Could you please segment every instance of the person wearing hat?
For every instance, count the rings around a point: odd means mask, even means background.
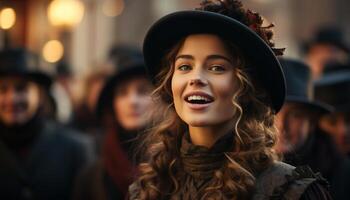
[[[312,75],[312,79],[315,80],[322,76],[325,65],[330,62],[338,62],[345,63],[349,56],[350,49],[343,37],[341,30],[336,27],[325,26],[318,29],[316,33],[314,38],[310,41],[304,44],[303,45],[303,52],[306,62],[311,68]]]
[[[128,186],[132,183],[133,177],[137,174],[136,166],[141,157],[134,156],[134,151],[138,135],[142,133],[148,124],[148,114],[153,105],[150,93],[152,89],[152,85],[146,74],[144,63],[141,59],[133,58],[123,64],[116,66],[116,71],[103,87],[98,99],[96,113],[104,128],[104,137],[101,146],[101,158],[81,172],[76,185],[73,199],[78,200],[96,200],[119,199],[125,199],[128,190]]]
[[[306,165],[310,166],[312,170],[319,172],[329,181],[331,194],[336,199],[348,199],[350,193],[344,189],[350,184],[350,161],[339,152],[332,138],[318,127],[318,120],[322,115],[331,113],[333,108],[326,104],[313,100],[312,95],[312,86],[310,70],[306,64],[297,60],[291,59],[279,59],[286,78],[286,88],[287,90],[286,101],[276,118],[276,124],[279,130],[279,141],[277,147],[277,151],[283,154],[283,161],[294,166]]]
[[[286,79],[286,101],[276,117],[276,124],[279,130],[280,136],[280,140],[277,146],[277,151],[284,153],[292,151],[303,146],[311,131],[315,128],[313,123],[317,122],[317,116],[324,113],[331,113],[332,107],[322,103],[313,101],[311,94],[311,76],[309,67],[304,63],[300,61],[292,59],[285,59],[279,59]]]
[[[81,99],[75,109],[74,116],[71,125],[77,129],[89,134],[95,136],[101,132],[100,120],[98,120],[95,112],[99,95],[105,82],[109,76],[111,74],[115,71],[115,67],[121,66],[124,62],[130,62],[130,60],[138,59],[142,58],[142,54],[139,49],[129,45],[116,45],[110,48],[108,53],[107,60],[104,65],[95,70],[90,73],[86,77],[83,82],[83,90]]]
[[[89,158],[88,149],[89,140],[80,136],[80,135],[73,131],[63,127],[52,121],[47,121],[43,113],[48,90],[51,84],[51,78],[40,71],[35,56],[31,53],[24,49],[8,49],[0,51],[0,167],[0,199],[15,200],[42,200],[47,199],[56,200],[70,199],[72,183],[79,169],[86,163]]]
[[[203,1],[197,9],[172,13],[158,20],[147,33],[144,42],[143,51],[147,68],[156,85],[154,95],[162,102],[167,103],[167,109],[158,111],[162,113],[162,118],[158,119],[143,141],[147,160],[141,164],[139,177],[129,188],[129,199],[136,200],[167,199],[332,199],[320,180],[308,168],[296,168],[278,161],[274,148],[277,135],[274,125],[274,116],[280,109],[285,99],[285,82],[282,70],[276,56],[282,54],[282,50],[274,48],[271,40],[273,35],[269,28],[263,27],[260,14],[244,9],[240,1],[231,0]]]
[[[350,88],[350,63],[343,64],[339,63],[335,63],[327,65],[327,72],[318,80],[314,81],[314,91],[315,99],[333,106],[334,108],[333,112],[322,116],[319,123],[321,128],[325,131],[329,133],[334,139],[340,151],[345,155],[350,155]]]

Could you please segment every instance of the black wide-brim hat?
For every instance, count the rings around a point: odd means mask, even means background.
[[[313,101],[306,98],[293,96],[288,96],[287,94],[285,101],[286,102],[297,103],[301,104],[305,106],[309,109],[320,114],[326,114],[330,113],[334,111],[334,108],[331,106],[325,103],[318,101],[315,100]]]
[[[110,112],[112,102],[114,97],[114,89],[120,84],[124,81],[134,77],[141,76],[145,76],[147,79],[147,75],[144,62],[143,61],[138,59],[121,66],[119,66],[115,73],[110,77],[108,79],[105,83],[102,89],[98,98],[96,109],[95,111],[98,118],[99,116],[99,119],[108,108]]]
[[[324,103],[316,101],[311,98],[312,96],[310,88],[311,84],[311,76],[310,67],[305,63],[299,60],[290,58],[279,58],[279,60],[283,70],[286,82],[286,96],[285,101],[289,103],[296,103],[304,105],[308,109],[318,113],[323,114],[330,113],[333,109],[332,107]]]
[[[0,72],[0,77],[11,76],[19,76],[37,83],[43,87],[45,88],[49,88],[52,84],[52,78],[48,75],[44,73],[38,72],[29,72],[17,71],[14,71],[10,72]]]
[[[6,49],[0,51],[0,76],[19,76],[36,82],[41,85],[45,88],[49,88],[51,86],[52,80],[50,76],[39,69],[39,63],[38,59],[35,54],[30,52],[25,49],[19,48],[14,49]]]
[[[314,37],[311,41],[305,42],[301,45],[303,52],[308,52],[312,46],[316,45],[317,44],[329,44],[337,47],[341,49],[347,53],[349,53],[350,51],[349,47],[344,39],[343,34],[339,28],[335,27],[321,27],[317,32]]]
[[[271,106],[277,114],[283,104],[285,97],[285,82],[283,73],[280,64],[271,48],[253,31],[248,27],[235,19],[216,13],[206,11],[192,10],[190,11],[180,11],[167,15],[156,22],[149,30],[144,40],[143,49],[146,67],[154,83],[157,83],[156,76],[162,68],[161,64],[162,60],[168,51],[180,40],[188,35],[204,33],[209,34],[214,34],[229,40],[238,46],[247,60],[249,60],[252,64],[249,69],[252,76],[257,77],[259,82],[270,96]]]

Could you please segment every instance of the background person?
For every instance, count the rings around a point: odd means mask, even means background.
[[[7,49],[0,52],[0,167],[0,199],[17,200],[27,199],[44,200],[50,199],[65,200],[70,198],[74,179],[77,173],[80,169],[91,158],[92,152],[90,140],[73,131],[63,127],[52,121],[48,121],[42,112],[45,105],[45,98],[51,83],[51,79],[44,73],[40,72],[36,61],[34,55],[23,49]]]
[[[337,148],[331,136],[318,127],[318,120],[322,115],[331,113],[332,108],[323,103],[317,102],[312,99],[312,92],[310,87],[312,86],[310,69],[305,63],[292,59],[279,59],[285,75],[287,92],[286,101],[276,118],[276,124],[279,130],[279,141],[277,147],[278,152],[282,153],[284,162],[296,166],[309,165],[315,172],[319,172],[330,182],[330,190],[334,199],[347,199],[349,196],[349,192],[347,189],[350,179],[350,162]]]
[[[132,59],[128,64],[118,66],[116,72],[107,82],[103,88],[98,100],[97,109],[97,113],[102,122],[105,131],[104,138],[101,145],[101,155],[100,159],[82,172],[77,183],[74,199],[89,200],[125,199],[128,188],[137,172],[136,167],[141,158],[134,156],[136,143],[138,135],[143,133],[149,122],[148,114],[153,104],[150,95],[152,88],[151,82],[147,79],[144,64],[141,60],[136,60]]]

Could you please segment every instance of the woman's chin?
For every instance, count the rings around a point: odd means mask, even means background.
[[[193,119],[189,119],[184,121],[190,126],[195,127],[203,127],[214,126],[218,123],[211,119],[201,119],[195,118]]]

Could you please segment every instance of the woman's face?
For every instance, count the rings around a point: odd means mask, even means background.
[[[233,56],[227,51],[222,40],[218,36],[207,34],[198,34],[188,36],[176,56],[174,66],[174,71],[171,84],[172,91],[175,108],[177,113],[182,120],[190,126],[195,127],[215,126],[230,122],[233,118],[235,111],[232,101],[237,88],[237,80],[235,72]]]
[[[28,80],[24,78],[15,76],[10,76],[1,78],[0,79],[0,120],[5,124],[9,126],[18,125],[24,124],[30,120],[37,113],[40,106],[40,87],[34,82]]]
[[[331,135],[334,139],[337,145],[337,146],[341,151],[342,152],[346,154],[350,152],[350,115],[349,113],[341,112],[337,112],[335,113],[329,114],[322,116],[319,122],[320,128],[322,129]]]
[[[311,122],[312,118],[312,112],[309,108],[302,104],[298,103],[286,102],[283,106],[281,110],[277,114],[275,120],[276,127],[278,128],[280,136],[279,137],[279,142],[276,147],[277,151],[283,153],[287,153],[293,151],[297,149],[303,145],[307,139],[308,135],[312,132],[311,128],[312,126]]]
[[[115,116],[122,128],[130,131],[139,129],[144,127],[148,121],[147,113],[151,109],[152,101],[150,96],[150,92],[152,87],[150,82],[144,77],[134,77],[123,82],[116,87],[114,93],[114,100],[113,105]]]

